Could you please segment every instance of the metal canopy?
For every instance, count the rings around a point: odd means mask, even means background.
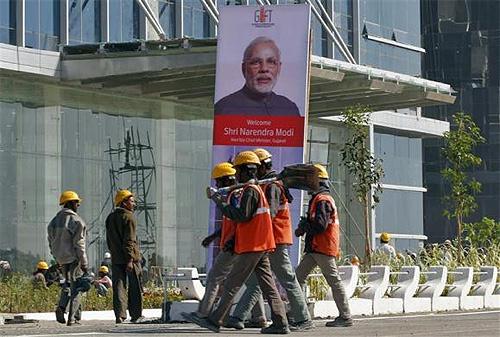
[[[209,108],[213,105],[213,97],[215,81],[215,41],[176,40],[167,42],[169,47],[161,48],[161,42],[152,50],[143,47],[134,52],[114,52],[86,54],[75,53],[74,48],[68,52],[63,50],[62,65],[63,72],[62,79],[81,86],[107,92],[118,92],[122,94],[139,96],[144,98],[150,97],[193,106]],[[309,115],[313,117],[333,116],[339,114],[348,107],[358,104],[367,105],[374,111],[447,104],[452,104],[455,100],[454,92],[449,85],[406,75],[321,57],[312,56]],[[178,48],[172,48],[176,42]]]

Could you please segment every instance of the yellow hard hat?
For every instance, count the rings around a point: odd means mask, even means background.
[[[66,190],[60,195],[59,204],[59,205],[63,205],[70,201],[76,201],[81,202],[81,200],[76,192],[70,190]]]
[[[99,272],[108,273],[109,273],[109,270],[107,266],[102,266],[99,268]]]
[[[258,149],[254,149],[253,151],[258,157],[261,162],[272,157],[272,154],[265,149],[261,148],[256,148]]]
[[[213,167],[212,172],[212,179],[217,179],[222,177],[235,175],[236,171],[231,163],[227,162],[221,162]]]
[[[46,262],[42,260],[43,261],[39,261],[37,265],[37,269],[46,270],[50,269],[49,268],[48,264],[46,263],[48,262]]]
[[[118,190],[115,197],[115,206],[119,206],[124,200],[134,195],[133,194],[133,193],[128,190],[124,189],[120,189],[122,190]]]
[[[384,233],[381,233],[380,238],[380,240],[385,242],[389,242],[391,237],[390,238],[390,234],[386,232],[382,232]]]
[[[359,258],[355,255],[351,258],[351,261],[350,261],[352,265],[359,265],[360,263],[360,262]]]
[[[318,177],[322,179],[328,179],[329,177],[325,167],[323,165],[319,164],[314,164],[314,168],[315,167],[319,170]]]
[[[260,165],[260,161],[258,156],[252,151],[243,151],[239,153],[235,156],[234,162],[234,166],[237,166],[247,164],[253,164]]]

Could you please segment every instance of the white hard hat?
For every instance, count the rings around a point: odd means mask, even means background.
[[[106,259],[110,259],[111,258],[111,254],[108,252],[107,251],[104,255],[105,260]]]

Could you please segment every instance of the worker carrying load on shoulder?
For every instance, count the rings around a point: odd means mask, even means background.
[[[339,254],[339,248],[340,240],[339,233],[340,229],[339,218],[336,206],[334,200],[331,195],[328,183],[329,176],[324,165],[316,164],[320,181],[320,186],[318,190],[311,193],[311,198],[309,203],[307,216],[301,218],[299,225],[295,232],[296,236],[301,236],[306,234],[305,243],[305,253],[300,263],[296,269],[297,278],[301,286],[304,287],[308,274],[317,266],[319,266],[327,282],[331,287],[334,299],[340,315],[334,321],[326,322],[327,327],[351,326],[353,323],[351,316],[347,297],[339,275],[335,259]]]
[[[225,246],[229,248],[233,245],[233,250],[236,255],[232,270],[224,282],[224,291],[217,307],[206,319],[191,319],[194,323],[214,331],[218,332],[231,307],[233,300],[240,288],[254,270],[259,284],[270,306],[273,324],[261,330],[262,333],[283,334],[289,333],[288,323],[284,305],[280,297],[272,276],[268,253],[276,248],[274,238],[271,218],[267,201],[261,188],[253,183],[257,176],[257,169],[260,165],[260,160],[253,151],[242,151],[235,156],[234,164],[237,180],[241,183],[246,183],[242,189],[240,202],[236,205],[229,204],[219,193],[212,193],[211,198],[226,217],[233,221],[236,227],[234,237],[228,240]]]
[[[294,320],[290,325],[291,331],[301,331],[313,329],[314,325],[309,314],[304,296],[297,279],[289,257],[288,247],[293,244],[292,227],[292,222],[290,217],[289,202],[292,199],[289,192],[279,180],[260,185],[268,202],[273,228],[273,233],[276,245],[276,249],[269,254],[269,258],[272,270],[275,274],[277,279],[286,291],[290,304],[290,310],[289,317]],[[232,315],[228,321],[227,326],[239,329],[243,329],[245,320],[249,318],[251,311],[253,307],[261,296],[261,291],[258,285],[256,277],[253,273],[246,283],[247,289],[240,299]],[[272,167],[272,154],[267,150],[260,148],[253,151],[258,156],[260,163],[257,173],[258,180],[276,177],[277,173]]]
[[[207,277],[204,297],[199,303],[198,311],[191,313],[200,318],[207,318],[211,312],[215,302],[220,286],[232,269],[233,263],[236,257],[232,251],[233,247],[226,244],[228,240],[234,236],[235,228],[233,221],[226,217],[222,216],[221,228],[207,237],[202,241],[202,245],[206,247],[213,241],[218,238],[221,250],[216,257]],[[220,188],[232,186],[236,184],[236,171],[231,163],[227,162],[221,162],[214,166],[211,177],[215,180],[216,187]],[[239,199],[239,191],[235,190],[228,195],[225,199],[228,203],[237,204]]]

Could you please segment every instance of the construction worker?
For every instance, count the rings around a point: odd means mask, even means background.
[[[204,297],[200,302],[197,312],[192,313],[201,318],[207,318],[211,311],[215,301],[220,285],[229,273],[232,267],[235,256],[225,245],[228,239],[230,239],[234,234],[235,227],[233,222],[223,215],[222,219],[221,228],[212,234],[208,236],[202,241],[202,245],[206,247],[215,239],[220,238],[219,245],[221,249],[214,262],[207,277]],[[231,186],[236,183],[236,179],[235,175],[236,171],[231,163],[227,162],[222,162],[213,167],[211,176],[215,181],[217,188],[221,188]],[[237,198],[238,194],[235,190],[231,195],[228,203],[237,203]]]
[[[231,272],[227,277],[223,285],[224,290],[217,308],[206,318],[192,321],[197,324],[213,331],[218,332],[231,307],[233,300],[240,288],[254,270],[260,286],[271,308],[272,325],[261,329],[261,333],[280,334],[286,334],[290,332],[284,306],[273,279],[269,261],[268,252],[276,248],[274,240],[271,217],[269,211],[269,206],[261,188],[253,183],[257,176],[257,169],[261,162],[253,151],[242,151],[235,156],[234,165],[238,182],[247,184],[242,188],[240,202],[235,205],[229,203],[218,193],[212,193],[211,198],[226,217],[234,222],[236,226],[234,236],[226,242],[225,246],[233,250],[236,255]]]
[[[134,213],[136,204],[133,193],[125,189],[117,191],[114,202],[116,208],[108,216],[106,220],[106,238],[108,247],[111,254],[112,266],[113,300],[113,308],[117,325],[127,319],[127,306],[130,314],[132,323],[137,323],[143,320],[142,312],[143,304],[141,278],[142,272],[140,263],[141,259],[137,237],[137,223]]]
[[[40,260],[37,264],[37,268],[35,272],[34,271],[32,281],[34,287],[48,289],[47,278],[48,271],[49,267],[47,263],[43,260]]]
[[[297,278],[302,287],[304,287],[308,274],[317,266],[319,266],[327,282],[332,289],[333,297],[339,312],[339,316],[333,321],[326,322],[327,327],[351,326],[353,323],[351,316],[347,297],[339,275],[336,263],[336,258],[339,254],[340,248],[339,225],[339,218],[335,203],[330,193],[328,182],[328,174],[324,166],[315,163],[315,166],[318,170],[318,177],[320,180],[320,186],[318,190],[311,193],[311,198],[309,203],[307,216],[302,218],[295,232],[296,237],[306,234],[305,243],[305,253],[300,263],[296,269]]]
[[[389,244],[391,237],[389,233],[385,232],[382,232],[380,236],[380,247],[378,248],[379,252],[381,252],[387,255],[391,258],[395,258],[396,256],[396,252],[395,248],[391,245]]]
[[[269,257],[271,268],[280,284],[285,289],[290,305],[289,317],[293,318],[293,323],[289,323],[291,331],[302,331],[314,328],[314,324],[311,320],[304,296],[300,286],[296,278],[295,272],[291,263],[288,251],[288,247],[293,244],[292,229],[292,222],[290,218],[289,203],[289,193],[285,188],[282,183],[277,181],[260,185],[264,193],[268,202],[273,226],[273,233],[276,245],[276,249],[271,253],[269,253]],[[245,320],[249,317],[252,308],[261,296],[261,291],[253,273],[246,284],[247,288],[229,319],[226,325],[238,329],[243,329]],[[255,149],[254,153],[258,156],[260,163],[258,170],[257,176],[259,180],[272,178],[276,177],[277,173],[272,167],[272,155],[266,149]]]
[[[62,268],[62,272],[65,282],[62,288],[58,306],[56,310],[56,320],[60,323],[66,323],[64,315],[69,301],[67,325],[80,324],[80,294],[76,289],[76,283],[77,279],[87,272],[88,265],[85,245],[86,235],[86,228],[85,223],[77,213],[81,200],[76,192],[68,190],[60,194],[59,204],[63,207],[50,222],[48,226],[48,238],[50,250],[56,261]]]
[[[109,276],[109,268],[106,266],[102,265],[99,269],[98,274],[98,278],[94,281],[94,285],[96,289],[99,296],[106,296],[108,291],[108,289],[112,288],[112,281],[110,277]]]

